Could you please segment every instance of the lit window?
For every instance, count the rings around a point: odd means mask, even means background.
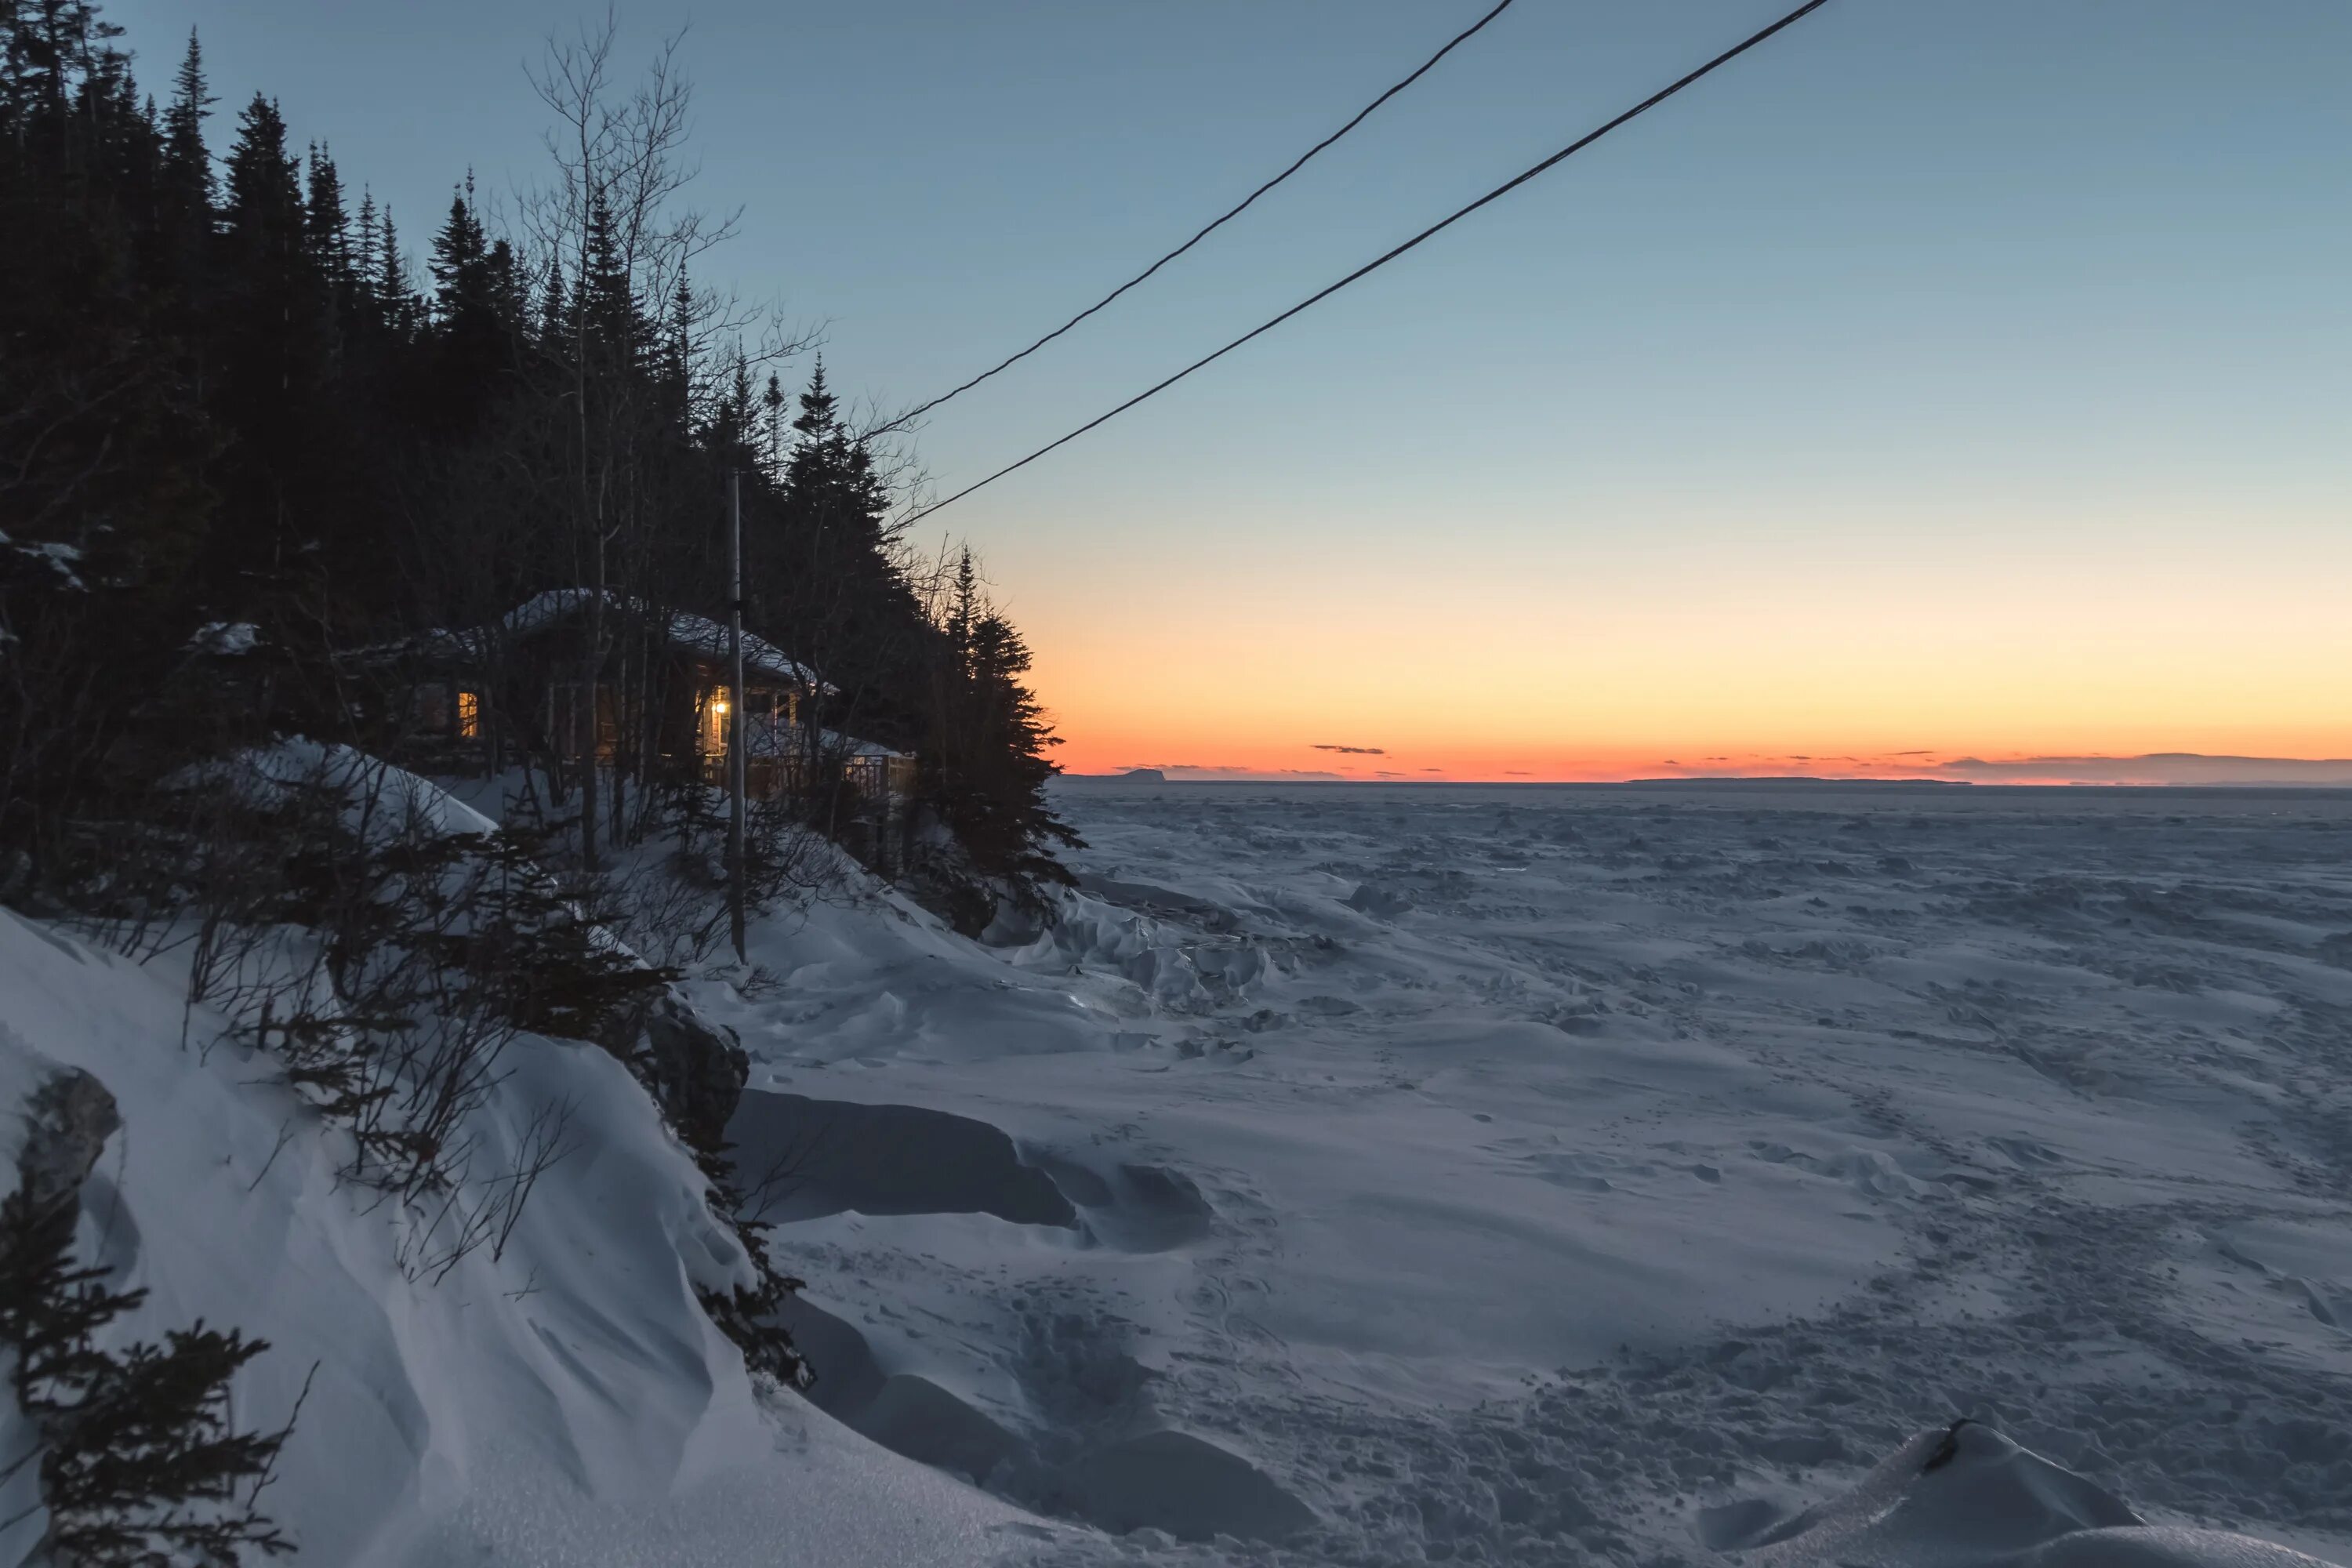
[[[709,752],[715,753],[725,751],[730,705],[729,689],[714,687],[707,700],[703,742]]]
[[[480,693],[462,689],[457,693],[457,732],[461,738],[469,739],[478,738],[480,731]]]

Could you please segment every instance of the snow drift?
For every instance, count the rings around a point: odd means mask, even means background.
[[[824,1563],[972,1563],[996,1554],[1014,1511],[867,1444],[787,1395],[761,1393],[694,1296],[744,1275],[742,1249],[705,1205],[705,1181],[624,1064],[596,1047],[526,1036],[510,1048],[488,1135],[514,1134],[544,1102],[571,1103],[579,1145],[540,1185],[499,1260],[478,1251],[435,1286],[409,1279],[398,1266],[392,1217],[338,1180],[333,1138],[256,1052],[220,1037],[221,1019],[184,1014],[183,986],[168,958],[142,966],[0,910],[0,1126],[14,1131],[22,1097],[57,1068],[81,1068],[113,1093],[121,1122],[83,1191],[80,1253],[150,1295],[120,1332],[152,1338],[200,1318],[270,1342],[235,1385],[236,1417],[248,1427],[282,1425],[307,1379],[310,1390],[264,1502],[311,1563],[349,1563],[741,1562],[765,1559],[784,1540]],[[0,1560],[16,1562],[42,1528],[37,1511],[0,1532]]]

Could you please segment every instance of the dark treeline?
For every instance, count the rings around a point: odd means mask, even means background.
[[[588,589],[583,683],[652,679],[630,641],[646,608],[725,616],[727,474],[740,470],[749,627],[822,672],[832,687],[807,721],[918,753],[920,798],[986,878],[1012,886],[1059,874],[1050,849],[1068,837],[1044,803],[1052,736],[1024,680],[1030,656],[962,558],[922,559],[893,523],[912,472],[903,452],[864,440],[823,376],[786,363],[806,347],[700,283],[698,267],[730,226],[684,205],[687,90],[666,55],[639,80],[616,80],[607,36],[554,48],[532,79],[554,125],[545,181],[499,216],[464,176],[445,209],[417,222],[376,199],[263,97],[216,114],[194,37],[161,101],[134,81],[130,54],[89,0],[0,0],[0,888],[53,878],[90,821],[136,819],[136,795],[194,754],[290,730],[371,745],[384,706],[350,651],[398,645],[433,628],[486,627],[545,590]],[[600,805],[593,773],[570,796],[585,854],[632,831],[620,792]],[[506,742],[560,773],[562,743],[513,712]],[[249,647],[236,679],[215,672]]]

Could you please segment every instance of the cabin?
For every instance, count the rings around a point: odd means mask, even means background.
[[[729,628],[707,617],[652,607],[620,595],[577,589],[542,592],[485,626],[432,632],[347,656],[347,663],[368,673],[396,751],[434,771],[491,772],[525,758],[555,770],[576,769],[592,752],[599,765],[642,778],[696,777],[723,786],[731,726],[745,726],[747,789],[756,797],[811,799],[837,784],[866,810],[896,818],[915,792],[916,764],[913,755],[830,730],[815,721],[831,689],[816,672],[756,635],[743,635],[743,690],[731,690]],[[593,636],[606,649],[593,686],[584,679]]]

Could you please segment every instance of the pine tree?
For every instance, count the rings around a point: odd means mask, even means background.
[[[947,629],[950,650],[956,674],[962,679],[971,679],[974,669],[974,629],[982,615],[976,563],[968,545],[961,550],[955,582],[955,593]]]
[[[427,406],[433,426],[451,437],[466,437],[477,431],[501,391],[502,378],[513,362],[509,334],[515,324],[509,295],[520,289],[513,274],[512,252],[502,241],[495,252],[478,215],[471,173],[453,196],[448,216],[434,238],[428,268],[436,287],[433,307],[434,354]]]
[[[822,355],[815,360],[809,389],[799,396],[800,413],[792,423],[798,439],[785,466],[784,487],[787,501],[811,526],[877,552],[896,538],[885,524],[888,500],[873,468],[871,453],[862,443],[854,440],[840,416],[837,399],[828,386]]]
[[[316,520],[289,473],[314,458],[321,390],[331,380],[336,338],[331,299],[311,257],[298,163],[288,148],[287,128],[276,104],[257,93],[239,116],[238,132],[227,161],[221,245],[222,296],[213,315],[215,355],[225,370],[218,410],[235,442],[223,476],[228,526],[215,533],[215,581],[224,589],[224,617],[262,617],[265,600],[286,590],[288,571],[310,537]]]
[[[551,258],[540,308],[538,337],[541,355],[560,361],[569,353],[572,330],[571,308],[560,259]]]
[[[782,474],[782,447],[785,426],[782,414],[786,402],[779,375],[771,372],[761,399],[765,437],[765,470],[772,481],[780,481]]]
[[[501,236],[491,241],[485,263],[487,277],[486,297],[492,314],[505,332],[519,339],[528,323],[529,303],[522,259],[512,241]]]
[[[116,1319],[144,1302],[145,1289],[113,1290],[105,1267],[76,1266],[71,1257],[85,1173],[57,1169],[62,1105],[89,1076],[79,1072],[52,1077],[30,1098],[26,1146],[17,1161],[17,1188],[0,1202],[0,1345],[9,1352],[11,1392],[37,1435],[40,1501],[48,1517],[38,1559],[81,1564],[137,1564],[188,1562],[233,1568],[246,1546],[273,1556],[292,1545],[256,1505],[257,1491],[292,1428],[265,1434],[238,1431],[231,1421],[230,1381],[268,1344],[195,1324],[166,1332],[163,1342],[103,1348],[99,1337]]]
[[[468,310],[487,306],[487,237],[473,208],[473,176],[469,171],[464,185],[453,194],[450,212],[441,230],[436,235],[428,268],[436,284],[436,310],[444,322]]]
[[[576,305],[586,338],[592,363],[603,373],[624,378],[640,370],[645,334],[633,279],[622,257],[612,213],[600,194],[590,205],[583,273],[577,285]]]
[[[682,269],[672,293],[670,314],[660,366],[668,416],[680,433],[690,430],[693,420],[694,388],[693,384],[694,330],[697,304],[688,277]]]
[[[739,342],[728,370],[726,386],[712,408],[708,437],[712,449],[729,468],[750,468],[754,456],[752,444],[755,395],[748,358]]]
[[[309,149],[304,224],[305,237],[311,261],[340,313],[349,313],[352,304],[357,276],[349,222],[337,168],[325,143],[313,142]]]
[[[412,334],[419,308],[410,283],[408,265],[400,249],[392,208],[388,201],[381,210],[377,268],[374,292],[382,327],[397,337],[404,338]]]
[[[209,209],[215,198],[216,184],[202,126],[216,99],[208,93],[197,31],[192,26],[185,53],[175,77],[174,92],[163,120],[164,168],[168,186],[188,210]]]
[[[352,315],[356,321],[365,321],[374,314],[381,270],[379,219],[372,191],[363,185],[362,200],[354,224],[352,259],[353,299]]]
[[[250,258],[268,260],[281,268],[295,251],[303,219],[296,162],[287,149],[287,129],[276,102],[257,93],[240,114],[237,136],[227,163],[226,228],[244,243]]]
[[[1076,847],[1081,841],[1052,811],[1044,791],[1056,770],[1047,752],[1060,743],[1025,680],[1033,658],[1016,629],[989,605],[969,548],[959,553],[951,598],[941,627],[940,667],[922,760],[924,795],[983,875],[1002,879],[1016,898],[1026,898],[1035,881],[1067,881],[1068,874],[1052,856],[1055,847]],[[951,889],[951,913],[968,929],[984,925],[992,901],[977,889]]]

